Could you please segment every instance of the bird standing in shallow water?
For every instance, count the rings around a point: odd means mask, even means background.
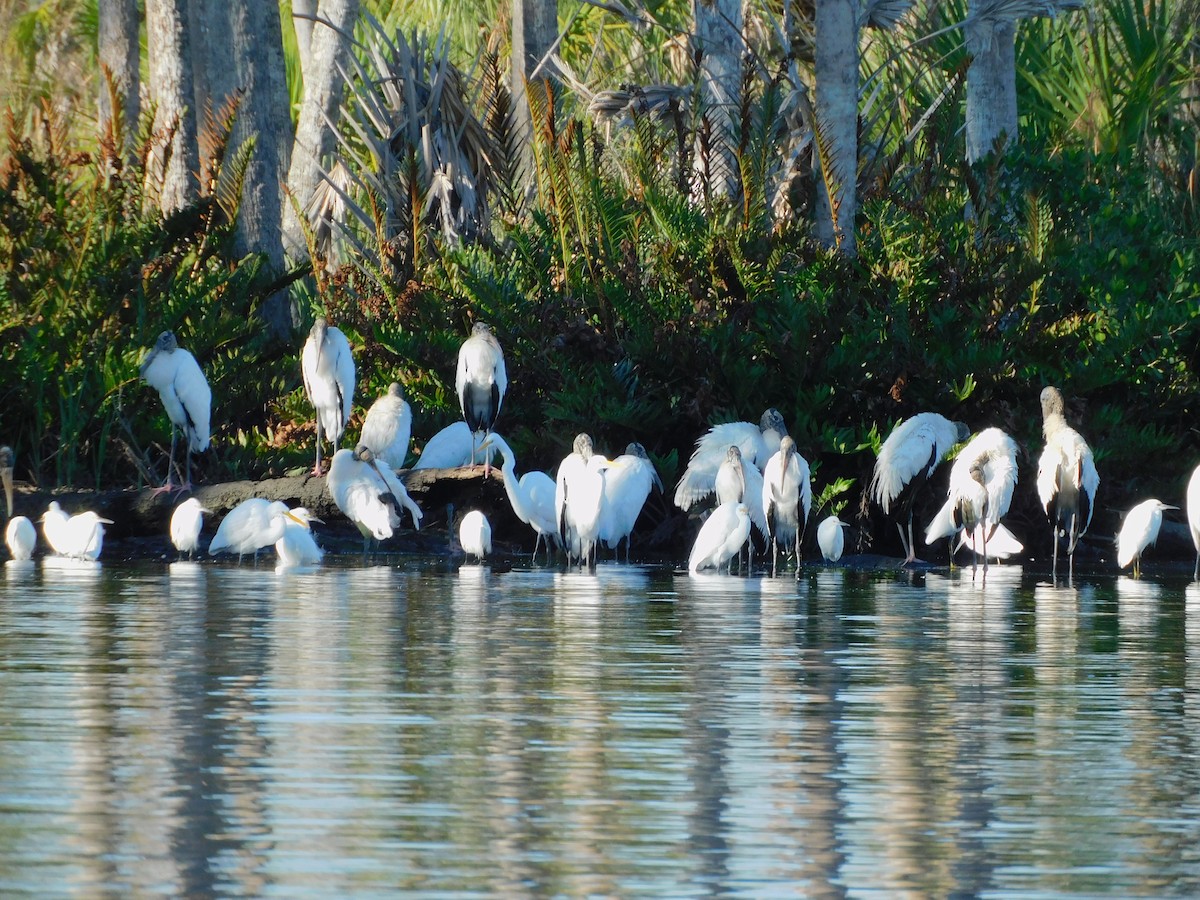
[[[350,417],[355,383],[355,366],[348,338],[336,327],[330,326],[323,316],[315,321],[302,349],[301,359],[303,380],[307,394],[316,411],[316,460],[313,471],[314,476],[322,474],[321,463],[322,437],[326,436],[336,451]]]
[[[912,525],[914,499],[955,444],[968,438],[971,433],[965,424],[952,421],[937,413],[924,412],[898,423],[881,446],[868,490],[871,497],[881,508],[884,514],[890,516],[895,508],[898,512],[896,523],[905,552],[905,564],[914,563],[916,556]]]
[[[590,569],[596,568],[595,543],[598,535],[604,491],[605,473],[614,463],[602,455],[594,453],[590,435],[581,432],[574,440],[573,451],[560,463],[556,477],[555,506],[559,534],[570,564],[578,563]]]
[[[773,529],[772,546],[772,576],[776,571],[778,550],[781,545],[786,553],[794,553],[798,568],[800,561],[800,541],[811,507],[810,469],[806,460],[796,452],[794,440],[788,435],[782,439],[779,451],[770,458],[763,473],[762,505],[767,525]]]
[[[718,506],[705,521],[696,537],[689,555],[688,570],[690,574],[697,574],[705,568],[715,568],[719,573],[741,549],[748,539],[751,525],[748,507],[745,503],[726,502]]]
[[[370,450],[360,445],[354,451],[344,448],[338,450],[333,457],[326,486],[337,508],[354,523],[364,538],[364,551],[372,539],[380,541],[390,538],[401,523],[400,509],[408,509],[414,528],[419,529],[423,513],[408,494],[404,485],[391,469],[374,458]]]
[[[56,501],[52,501],[42,519],[43,533],[49,545],[60,556],[84,560],[97,560],[101,552],[105,531],[104,524],[112,524],[112,520],[100,516],[92,510],[68,516]]]
[[[275,546],[279,567],[312,566],[320,564],[325,552],[317,544],[311,530],[311,523],[323,523],[321,519],[313,515],[304,506],[276,513],[280,531]]]
[[[477,510],[472,510],[465,514],[460,522],[458,532],[460,545],[468,559],[474,555],[481,565],[486,558],[492,551],[491,535],[491,527],[485,515]]]
[[[182,431],[185,437],[186,472],[182,490],[190,489],[190,458],[192,453],[200,453],[208,448],[210,441],[211,391],[197,362],[191,353],[179,347],[174,333],[168,330],[161,333],[155,345],[140,366],[140,377],[158,392],[171,422],[171,446],[166,483],[155,492],[171,491],[177,430]]]
[[[1126,516],[1117,538],[1117,558],[1118,566],[1123,569],[1133,563],[1133,578],[1140,578],[1140,558],[1147,547],[1155,543],[1161,527],[1163,511],[1178,508],[1163,503],[1155,498],[1141,502],[1133,507]]]
[[[783,436],[788,433],[781,412],[771,407],[763,413],[757,425],[747,422],[735,422],[716,425],[698,440],[687,467],[676,488],[674,500],[676,506],[685,511],[714,492],[719,468],[726,459],[731,445],[737,445],[744,466],[753,466],[760,474],[769,459],[778,449]],[[757,498],[751,497],[747,508],[758,505]],[[751,510],[752,517],[758,514]]]
[[[393,469],[403,468],[408,452],[411,433],[412,413],[410,406],[403,398],[400,385],[393,382],[386,393],[378,398],[368,410],[361,432],[359,443],[367,447],[375,456]]]
[[[818,545],[825,560],[829,562],[837,562],[842,556],[844,549],[844,536],[843,529],[849,526],[834,515],[826,518],[818,525],[816,537]]]
[[[13,465],[14,455],[12,449],[7,446],[0,446],[0,479],[2,483],[5,496],[7,516],[11,517],[13,510]]]
[[[533,558],[535,562],[540,543],[544,540],[546,544],[548,562],[552,547],[561,548],[556,521],[555,500],[556,482],[543,472],[535,470],[527,472],[518,479],[515,470],[515,455],[505,440],[494,431],[485,441],[481,448],[490,455],[493,447],[500,451],[502,458],[502,470],[505,490],[514,513],[519,519],[535,530],[536,536]]]
[[[5,533],[5,541],[13,560],[30,560],[36,545],[36,532],[30,520],[24,516],[15,516],[9,520]]]
[[[598,537],[610,550],[618,551],[622,540],[626,541],[626,563],[630,557],[631,535],[638,518],[653,488],[663,491],[663,485],[645,449],[640,443],[633,442],[627,445],[626,452],[615,460],[615,466],[605,477]]]
[[[493,430],[507,387],[507,377],[503,352],[499,342],[487,324],[478,321],[459,351],[456,379],[456,389],[464,421],[475,435],[486,435]]]
[[[1187,488],[1186,501],[1187,516],[1189,525],[1189,529],[1197,554],[1194,572],[1194,580],[1200,580],[1200,466],[1197,466],[1191,477]]]
[[[248,498],[235,506],[225,515],[208,547],[208,554],[235,553],[241,558],[244,554],[253,553],[256,559],[259,550],[271,545],[279,538],[283,524],[277,520],[278,513],[287,512],[288,506],[281,501],[269,501],[264,498]]]
[[[170,538],[175,548],[181,553],[186,553],[190,559],[198,547],[203,521],[203,515],[212,513],[195,498],[190,498],[179,505],[172,514],[169,527]]]
[[[1062,394],[1057,388],[1048,385],[1041,393],[1045,447],[1039,459],[1037,485],[1039,498],[1053,526],[1052,576],[1056,576],[1059,538],[1064,535],[1068,540],[1069,578],[1073,577],[1073,556],[1080,536],[1086,532],[1092,517],[1096,492],[1100,481],[1091,449],[1081,435],[1067,424],[1064,415],[1065,406]]]

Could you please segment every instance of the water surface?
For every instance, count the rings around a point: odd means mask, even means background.
[[[8,564],[0,589],[0,894],[38,896],[483,896],[1200,896],[1200,589],[1187,583],[1098,578],[1059,588],[1017,568],[993,569],[984,588],[967,571],[921,576],[814,569],[794,578],[689,577],[669,569],[603,564],[595,576],[540,569],[504,572],[408,559],[374,567],[349,563],[293,573],[229,564],[121,565]]]

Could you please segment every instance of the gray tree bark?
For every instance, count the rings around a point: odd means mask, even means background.
[[[317,13],[318,4],[317,0],[292,0],[291,6],[293,15],[292,24],[296,35],[302,79],[307,83],[311,61],[311,45],[314,26],[313,18]]]
[[[523,149],[521,162],[526,178],[532,180],[533,156],[532,152],[533,124],[527,90],[543,89],[530,81],[537,67],[558,37],[557,0],[512,0],[511,90],[514,103],[514,120],[519,142]],[[548,73],[542,71],[536,80],[543,83],[548,79]]]
[[[124,124],[124,150],[129,150],[136,134],[140,109],[140,67],[139,16],[136,0],[98,0],[98,54],[101,65],[109,71],[117,95],[121,101]],[[102,132],[107,129],[112,113],[108,86],[102,83],[100,91],[99,109]]]
[[[234,247],[241,256],[254,251],[265,255],[269,272],[280,275],[286,266],[282,235],[284,196],[292,139],[279,7],[275,2],[230,3],[225,14],[232,41],[236,88],[242,92],[231,145],[235,150],[251,138],[255,141],[253,155],[246,171]],[[295,326],[294,311],[285,291],[267,300],[261,313],[274,336],[285,338]]]
[[[159,205],[164,214],[175,212],[194,200],[197,195],[196,173],[198,168],[197,134],[194,104],[188,0],[146,0],[146,20],[149,63],[149,92],[156,105],[154,128],[160,137],[156,142],[150,172],[152,178],[161,179]]]
[[[966,138],[968,162],[973,164],[998,148],[1002,156],[1005,147],[1016,139],[1018,121],[1015,58],[1015,22],[976,20],[968,15],[965,31],[967,49],[973,55],[966,81]]]
[[[815,0],[815,114],[821,173],[818,189],[817,237],[825,244],[850,257],[856,256],[855,218],[857,211],[856,185],[858,165],[858,111],[859,65],[857,4],[851,0]]]
[[[732,197],[737,194],[739,182],[735,153],[734,116],[738,107],[744,45],[742,34],[744,19],[742,0],[694,0],[694,18],[693,49],[699,56],[701,101],[709,138],[697,142],[694,166],[701,181],[702,193],[709,192],[715,197]]]
[[[338,121],[343,81],[340,66],[345,64],[359,7],[359,0],[321,0],[318,12],[319,21],[314,28],[311,43],[311,77],[306,77],[304,96],[287,178],[288,190],[302,212],[321,181],[324,168],[329,165],[336,146],[336,136],[329,124]],[[307,249],[301,224],[294,212],[292,202],[285,199],[283,213],[283,247],[288,258],[300,260],[306,257]]]

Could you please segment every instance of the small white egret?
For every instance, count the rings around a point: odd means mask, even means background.
[[[313,471],[314,476],[321,474],[321,455],[323,434],[336,451],[351,414],[355,382],[355,366],[349,341],[341,330],[334,326],[330,326],[324,317],[317,317],[303,346],[301,357],[303,379],[307,395],[316,410],[316,460]]]
[[[581,432],[573,441],[573,452],[563,459],[559,466],[556,477],[555,508],[559,534],[570,564],[578,563],[591,569],[595,567],[595,543],[599,529],[600,512],[604,491],[605,472],[614,463],[602,455],[594,453],[590,435]]]
[[[783,546],[785,553],[794,553],[798,568],[800,561],[800,541],[811,509],[811,485],[809,464],[796,450],[794,440],[788,435],[781,440],[780,448],[768,461],[763,474],[762,508],[768,527],[773,530],[772,547],[772,576],[776,573],[778,549]]]
[[[1149,499],[1134,506],[1127,514],[1117,537],[1117,560],[1119,568],[1123,569],[1133,563],[1133,578],[1140,578],[1140,559],[1145,549],[1156,542],[1161,526],[1163,511],[1179,508],[1165,504],[1156,499]]]
[[[1091,449],[1081,435],[1067,424],[1064,415],[1065,406],[1063,396],[1057,388],[1049,386],[1043,389],[1040,398],[1043,416],[1043,433],[1046,445],[1039,459],[1037,478],[1038,496],[1053,526],[1052,574],[1056,575],[1059,538],[1066,535],[1068,541],[1069,577],[1073,577],[1073,556],[1080,536],[1086,532],[1092,518],[1095,497],[1100,481]]]
[[[339,449],[334,455],[326,485],[338,509],[352,521],[364,537],[364,550],[370,538],[380,541],[390,538],[401,523],[400,509],[409,510],[414,528],[419,530],[422,511],[410,497],[401,481],[390,468],[374,458],[369,449],[360,446],[353,451],[346,448]]]
[[[437,432],[425,445],[420,455],[413,466],[413,470],[436,468],[440,469],[461,467],[470,465],[483,448],[487,436],[474,434],[465,422],[458,421]],[[488,450],[489,459],[492,451]]]
[[[552,545],[560,548],[555,510],[555,481],[544,472],[531,470],[518,478],[515,471],[515,455],[505,440],[493,431],[481,447],[490,455],[492,446],[501,453],[504,487],[515,516],[535,530],[536,536],[533,557],[536,561],[537,552],[543,539],[546,543],[548,559]]]
[[[1188,484],[1186,498],[1187,515],[1190,533],[1197,552],[1194,574],[1194,580],[1200,580],[1200,465],[1193,472]]]
[[[748,507],[745,503],[726,502],[719,505],[704,522],[694,542],[689,556],[688,569],[690,574],[698,574],[703,568],[715,568],[719,573],[741,549],[748,539],[751,525]]]
[[[871,497],[881,508],[885,516],[891,516],[894,507],[898,513],[896,523],[905,553],[905,564],[915,562],[916,554],[912,525],[914,499],[953,446],[969,437],[970,432],[966,424],[954,422],[939,414],[927,412],[917,414],[897,424],[881,446],[868,490]]]
[[[721,464],[726,458],[730,445],[737,445],[744,463],[761,471],[771,456],[778,450],[782,437],[788,433],[781,412],[771,407],[764,412],[758,425],[747,422],[724,423],[714,426],[698,440],[687,467],[677,486],[674,497],[675,506],[685,511],[714,492],[716,475]]]
[[[5,496],[7,516],[12,516],[14,498],[13,493],[13,463],[14,455],[12,449],[7,446],[0,446],[0,479],[2,483]]]
[[[652,490],[656,487],[663,493],[663,485],[645,449],[640,443],[632,442],[627,445],[625,453],[615,459],[615,466],[605,477],[598,534],[598,538],[611,550],[617,551],[623,539],[626,543],[626,563],[630,557],[631,534],[642,510]]]
[[[928,526],[925,537],[927,546],[944,537],[951,538],[951,559],[956,548],[952,541],[962,532],[974,551],[983,558],[983,569],[986,576],[988,558],[997,554],[989,551],[988,542],[1001,526],[999,521],[1008,511],[1018,478],[1017,457],[1018,449],[1014,440],[999,428],[992,427],[982,430],[961,449],[951,468],[947,500]]]
[[[472,432],[478,435],[485,435],[493,430],[507,387],[507,378],[503,350],[487,323],[476,322],[470,335],[460,347],[456,377],[456,390],[464,421]]]
[[[320,564],[325,552],[317,544],[311,530],[311,523],[323,523],[321,519],[312,514],[305,507],[298,507],[285,511],[276,513],[275,518],[279,523],[280,535],[275,544],[279,567],[310,566]]]
[[[283,524],[278,521],[278,513],[287,511],[287,505],[281,501],[269,501],[263,498],[248,498],[237,505],[225,515],[208,547],[208,554],[235,553],[241,558],[244,554],[253,553],[257,559],[258,551],[273,544],[279,539]]]
[[[190,559],[198,548],[203,521],[203,515],[212,513],[195,498],[190,498],[177,506],[172,515],[169,527],[170,540],[179,553],[186,553]]]
[[[112,520],[100,516],[92,510],[69,516],[63,511],[57,501],[52,501],[42,519],[43,533],[49,545],[58,555],[75,559],[97,560],[101,552],[105,531],[104,524],[112,524]]]
[[[375,456],[393,469],[403,468],[408,454],[412,421],[411,406],[403,399],[400,384],[392,382],[386,393],[375,400],[367,412],[362,429],[359,443],[367,447]]]
[[[192,453],[200,453],[208,448],[210,441],[211,390],[199,365],[191,353],[179,347],[175,334],[169,330],[161,333],[154,347],[140,365],[140,376],[149,385],[158,391],[171,423],[171,446],[166,483],[155,492],[171,490],[177,430],[183,431],[185,438],[186,474],[182,489],[190,489],[190,459]]]
[[[27,517],[18,515],[9,520],[5,533],[5,541],[13,560],[30,560],[36,545],[36,532],[32,523]]]
[[[492,551],[491,527],[485,515],[477,510],[471,510],[463,516],[458,529],[459,542],[464,552],[468,558],[475,556],[481,564]]]
[[[835,515],[831,515],[823,520],[818,526],[816,534],[817,542],[824,559],[829,562],[837,562],[841,557],[844,551],[844,529],[850,526]]]

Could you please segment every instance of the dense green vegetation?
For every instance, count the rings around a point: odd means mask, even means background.
[[[358,353],[360,411],[393,380],[401,380],[416,411],[416,445],[458,415],[452,392],[456,349],[474,319],[490,321],[504,344],[511,384],[499,425],[526,466],[552,467],[581,429],[613,452],[641,440],[671,485],[698,434],[709,424],[780,408],[815,472],[816,494],[841,479],[855,479],[839,499],[856,507],[879,441],[897,419],[925,409],[1008,430],[1028,451],[1013,515],[1034,518],[1033,467],[1041,445],[1038,394],[1045,383],[1063,386],[1072,418],[1097,449],[1104,529],[1129,503],[1151,494],[1176,503],[1199,452],[1193,424],[1200,359],[1200,248],[1197,201],[1194,6],[1103,0],[1090,19],[1027,22],[1018,44],[1023,94],[1021,143],[1005,158],[969,170],[962,161],[960,65],[952,33],[918,46],[904,32],[875,39],[863,67],[879,66],[884,93],[865,117],[858,260],[821,250],[810,238],[812,177],[804,171],[790,183],[791,212],[778,216],[781,120],[791,101],[768,43],[742,98],[738,160],[742,197],[727,203],[690,189],[695,112],[612,125],[589,118],[580,99],[565,90],[537,103],[537,200],[521,202],[500,63],[485,55],[460,92],[489,151],[491,183],[478,230],[454,240],[441,229],[417,141],[377,144],[356,130],[345,153],[358,209],[337,270],[295,281],[308,318],[323,310],[349,333]],[[18,475],[46,484],[132,484],[161,478],[168,424],[155,395],[137,380],[137,362],[160,330],[172,327],[202,363],[214,390],[214,449],[200,469],[207,480],[276,474],[308,463],[313,432],[293,346],[270,346],[261,335],[253,311],[272,290],[255,259],[230,256],[239,159],[224,159],[219,138],[208,167],[211,196],[166,222],[142,206],[145,166],[122,164],[110,138],[81,148],[74,114],[31,103],[9,114],[0,161],[0,434],[19,451]],[[371,92],[361,80],[349,91],[348,113]],[[431,67],[435,52],[422,43],[413,66]],[[389,150],[391,181],[374,178]],[[402,224],[389,231],[382,209]]]

